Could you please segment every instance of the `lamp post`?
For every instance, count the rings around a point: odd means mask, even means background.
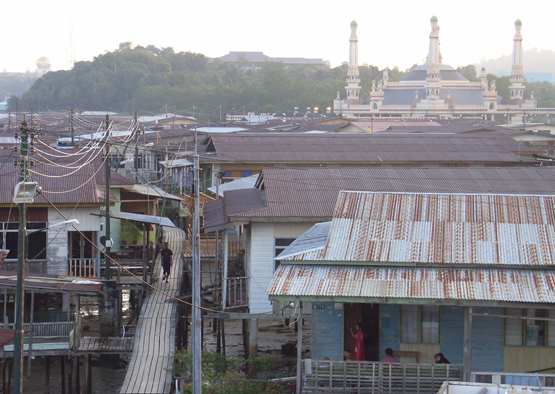
[[[14,203],[18,203],[20,220],[18,238],[18,260],[15,299],[16,297],[15,318],[14,359],[14,393],[18,394],[23,392],[24,345],[24,333],[23,329],[24,309],[24,296],[25,294],[24,281],[27,253],[27,237],[35,233],[52,229],[62,228],[79,224],[78,220],[74,219],[54,224],[51,226],[35,230],[27,233],[26,224],[26,205],[33,202],[34,195],[39,188],[36,182],[27,182],[21,181],[16,186],[14,193]],[[22,159],[20,159],[20,164],[26,164],[27,156],[22,155]]]
[[[24,121],[20,129],[21,133],[20,154],[19,164],[20,168],[18,183],[15,188],[13,202],[18,204],[19,212],[18,255],[16,287],[15,301],[16,299],[15,312],[14,359],[14,393],[18,394],[22,392],[22,386],[24,359],[24,344],[23,321],[24,297],[24,284],[26,249],[26,203],[32,203],[37,186],[37,182],[25,182],[28,175],[28,137],[29,131],[27,122]]]

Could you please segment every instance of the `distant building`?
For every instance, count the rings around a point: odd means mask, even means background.
[[[515,32],[513,49],[510,91],[510,99],[505,99],[497,94],[495,81],[487,82],[486,71],[483,67],[478,82],[471,82],[453,67],[443,64],[440,51],[438,18],[434,16],[430,19],[431,27],[428,57],[426,64],[414,68],[400,82],[390,82],[387,68],[383,72],[383,79],[377,82],[373,80],[370,95],[361,99],[358,63],[358,50],[357,23],[353,20],[351,27],[349,64],[345,99],[339,91],[333,105],[335,114],[350,118],[397,117],[431,117],[450,118],[464,116],[480,117],[494,120],[496,114],[503,119],[510,118],[511,122],[521,123],[525,114],[548,114],[555,113],[555,108],[537,108],[533,93],[528,98],[524,98],[523,58],[521,29],[522,23],[519,19],[515,23]]]
[[[51,71],[51,61],[46,57],[44,56],[37,59],[36,64],[37,68],[36,73],[42,76],[48,72]]]
[[[244,70],[249,69],[259,69],[267,62],[281,62],[287,67],[302,65],[318,66],[324,68],[330,68],[330,62],[326,60],[318,59],[279,57],[270,57],[263,54],[263,52],[239,52],[233,51],[221,57],[208,59],[210,63],[217,59],[221,61],[233,63]]]

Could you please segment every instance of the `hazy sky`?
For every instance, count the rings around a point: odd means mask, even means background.
[[[132,0],[21,0],[2,2],[2,35],[0,57],[0,71],[34,71],[38,57],[46,56],[52,61],[52,70],[67,69],[70,23],[70,6],[71,2],[75,60],[90,60],[98,54],[116,49],[120,42],[130,41],[135,45],[171,46],[176,50],[202,53],[210,57],[220,57],[231,51],[262,51],[270,57],[302,57],[329,60],[335,67],[348,59],[349,24],[353,20],[358,21],[359,53],[360,63],[374,64],[380,68],[398,66],[403,70],[415,63],[421,64],[427,53],[430,18],[434,14],[439,18],[441,47],[444,63],[454,66],[476,63],[483,57],[492,58],[511,53],[515,19],[522,19],[523,48],[555,49],[552,20],[555,3],[551,0],[479,0],[454,1],[446,0],[382,0],[378,1],[284,0],[277,1],[223,0],[160,0],[152,1]]]

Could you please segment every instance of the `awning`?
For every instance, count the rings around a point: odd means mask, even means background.
[[[121,190],[149,196],[157,198],[165,198],[171,200],[178,201],[182,201],[181,198],[169,193],[164,192],[161,188],[151,185],[144,185],[136,184],[129,187],[122,187]]]
[[[177,159],[165,161],[160,161],[159,164],[167,168],[179,168],[193,166],[193,163],[186,159],[182,158],[183,159]]]
[[[165,227],[176,227],[172,221],[169,218],[165,217],[156,216],[133,213],[124,212],[110,211],[110,217],[116,219],[123,219],[136,222],[145,223],[164,226]]]
[[[352,302],[367,302],[371,299],[385,300],[389,302],[410,300],[431,301],[438,303],[449,301],[453,303],[464,301],[497,303],[506,302],[555,304],[555,270],[486,268],[389,267],[364,265],[282,264],[275,272],[268,290],[269,299],[278,299],[283,296],[316,300],[348,299]]]

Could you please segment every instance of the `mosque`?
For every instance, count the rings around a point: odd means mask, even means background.
[[[487,82],[486,71],[483,67],[478,82],[471,82],[453,67],[443,64],[440,49],[438,17],[434,16],[430,19],[431,27],[429,49],[426,64],[415,67],[400,82],[390,82],[387,69],[383,69],[383,78],[378,82],[373,81],[370,95],[364,99],[360,97],[360,83],[358,65],[358,42],[356,21],[351,22],[351,29],[349,57],[349,68],[347,74],[346,98],[342,98],[339,91],[334,102],[334,113],[349,118],[373,118],[382,117],[411,118],[434,117],[439,118],[470,117],[480,117],[493,120],[501,118],[513,123],[521,123],[527,114],[551,114],[555,112],[554,108],[537,108],[533,93],[527,99],[524,94],[523,61],[522,37],[521,32],[522,23],[519,19],[515,23],[515,28],[510,85],[510,99],[505,99],[497,94],[495,81]]]

